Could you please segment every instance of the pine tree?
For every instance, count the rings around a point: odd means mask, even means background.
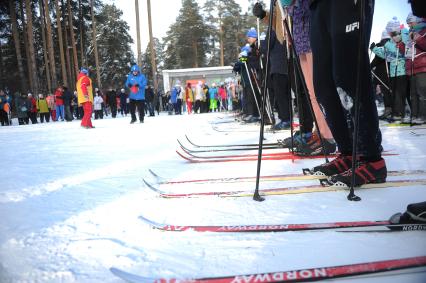
[[[165,55],[163,49],[164,51],[164,46],[160,41],[160,40],[154,37],[154,46],[156,58],[157,68],[157,74],[160,75],[163,69],[164,65],[164,57]],[[150,43],[148,43],[146,50],[143,56],[143,62],[144,72],[150,84],[153,84],[152,71],[151,56],[151,52],[149,47]]]
[[[208,0],[205,4],[204,9],[206,16],[206,20],[210,29],[209,48],[210,60],[208,64],[210,66],[228,65],[235,61],[238,56],[240,46],[244,45],[244,34],[247,28],[246,17],[241,14],[241,7],[233,0]]]
[[[207,40],[209,36],[208,29],[200,12],[200,8],[195,0],[182,0],[182,7],[179,12],[177,20],[175,24],[171,26],[165,39],[166,48],[167,52],[171,52],[167,58],[166,65],[176,64],[171,68],[191,68],[202,67],[206,65]]]
[[[126,75],[129,73],[129,68],[135,61],[130,45],[133,41],[128,32],[129,28],[128,24],[122,18],[123,12],[114,5],[104,5],[97,17],[97,30],[98,36],[97,41],[99,53],[100,69],[101,81],[106,87],[121,88],[124,83]]]

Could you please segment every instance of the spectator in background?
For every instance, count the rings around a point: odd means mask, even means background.
[[[8,126],[9,124],[9,118],[8,116],[10,108],[10,101],[3,90],[0,90],[0,121],[2,126]]]
[[[56,121],[56,109],[55,96],[53,94],[49,94],[46,99],[47,101],[51,116],[52,120],[52,121]]]
[[[170,93],[170,101],[172,105],[173,103],[174,112],[177,116],[177,114],[181,114],[181,110],[178,105],[178,96],[179,96],[181,91],[180,86],[177,82],[176,84],[172,89]]]
[[[15,104],[17,112],[18,120],[19,125],[22,125],[29,124],[28,110],[30,109],[31,105],[29,100],[28,99],[27,95],[24,94],[26,93],[15,93]]]
[[[36,105],[38,113],[39,113],[40,117],[40,122],[43,123],[45,119],[48,124],[50,120],[50,113],[48,103],[43,94],[39,94]]]
[[[149,114],[149,116],[155,116],[153,104],[154,102],[154,92],[151,86],[149,84],[146,89],[146,97],[147,107]]]
[[[65,119],[68,122],[73,120],[73,118],[71,110],[71,105],[73,96],[72,94],[66,86],[63,86],[63,97],[62,95],[64,105]]]
[[[58,87],[55,92],[55,96],[56,112],[56,119],[54,120],[58,121],[59,119],[60,116],[61,118],[61,120],[64,121],[64,108],[63,93],[63,89],[62,87]]]
[[[115,91],[111,86],[109,90],[106,94],[106,99],[107,99],[106,103],[109,107],[111,111],[112,118],[116,118],[117,112],[117,98],[116,100],[117,95]]]
[[[410,13],[407,18],[407,23],[410,27],[409,40],[406,47],[407,51],[406,67],[406,71],[409,76],[410,82],[410,90],[412,117],[411,124],[424,124],[426,120],[426,19],[419,18]]]
[[[102,108],[103,100],[102,96],[101,96],[97,93],[95,93],[94,100],[94,104],[95,120],[100,119],[98,118],[103,119],[103,112]]]
[[[120,107],[120,112],[122,116],[127,116],[128,112],[127,95],[124,88],[122,88],[119,95],[120,100],[120,104],[121,108]]]
[[[28,115],[30,119],[32,124],[37,124],[37,107],[36,100],[30,92],[28,95],[29,106],[28,111]]]
[[[191,83],[187,83],[187,85],[185,89],[185,101],[187,106],[187,110],[188,114],[191,114],[192,112],[193,94]]]

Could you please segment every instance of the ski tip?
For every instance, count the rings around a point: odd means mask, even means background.
[[[144,217],[145,216],[140,215],[139,217],[138,215],[138,219],[139,219],[151,226],[151,228],[159,229],[162,230],[165,225],[160,224],[149,219]]]
[[[148,169],[149,173],[151,174],[156,178],[160,180],[164,179],[164,178],[155,173],[152,169]]]
[[[127,282],[132,283],[149,283],[157,281],[153,278],[144,277],[134,274],[130,273],[114,267],[109,268],[110,272],[119,278]]]
[[[158,193],[162,194],[163,192],[154,187],[154,186],[147,181],[143,178],[144,179],[142,179],[144,183],[148,188],[157,193]]]

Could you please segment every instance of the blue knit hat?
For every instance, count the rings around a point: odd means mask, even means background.
[[[249,37],[253,38],[257,38],[257,32],[255,28],[253,27],[247,32],[246,36]]]
[[[84,67],[82,67],[80,71],[80,72],[86,74],[84,75],[88,75],[89,72],[88,69],[87,69]]]

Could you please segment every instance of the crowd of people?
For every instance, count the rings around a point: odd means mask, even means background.
[[[218,84],[213,82],[210,86],[206,82],[198,81],[196,85],[194,85],[189,82],[184,86],[182,86],[179,80],[166,95],[166,99],[165,103],[170,114],[175,114],[179,115],[185,112],[191,114],[227,111],[236,111],[239,109],[239,105],[241,93],[241,88],[237,81],[230,78]]]
[[[380,42],[371,44],[370,49],[376,55],[372,63],[372,69],[377,93],[381,97],[385,107],[385,111],[380,118],[395,122],[411,123],[417,125],[426,123],[426,22],[425,20],[410,13],[407,17],[406,21],[408,29],[395,17],[387,23]]]
[[[17,92],[12,95],[7,89],[6,91],[0,90],[0,121],[2,126],[12,125],[12,117],[17,117],[19,125],[22,125],[63,121],[69,122],[75,120],[81,120],[84,114],[83,107],[78,101],[78,96],[77,91],[72,92],[65,86],[59,86],[53,94],[41,94],[36,95]],[[93,117],[95,120],[110,116],[115,119],[117,115],[126,116],[130,113],[130,102],[129,93],[124,88],[116,89],[111,87],[103,91],[97,88],[94,89],[93,109]],[[145,90],[146,94],[147,107],[144,111],[146,115],[155,116],[155,111],[159,114],[160,108],[159,98],[161,100],[161,94],[154,95],[154,91],[152,86],[148,85]]]

